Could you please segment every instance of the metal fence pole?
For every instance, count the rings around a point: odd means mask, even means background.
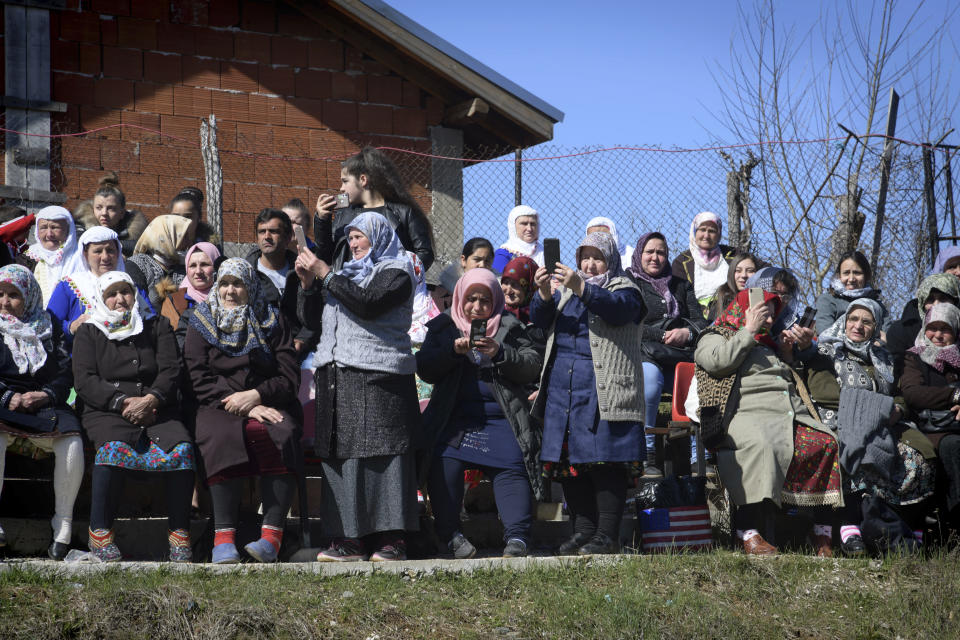
[[[515,183],[515,206],[522,204],[522,149],[518,148],[515,151],[515,175],[514,179]]]
[[[923,183],[923,192],[927,221],[928,234],[930,241],[930,263],[932,267],[934,263],[939,250],[939,238],[935,207],[933,161],[931,146],[927,145],[922,148],[922,161],[924,178]]]
[[[953,185],[951,166],[952,164],[952,155],[948,154],[945,159],[944,173],[946,192],[946,209],[950,219],[951,223],[952,245],[957,246],[957,233],[954,204]]]

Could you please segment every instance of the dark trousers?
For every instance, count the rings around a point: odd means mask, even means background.
[[[89,526],[91,530],[112,528],[123,489],[126,476],[132,472],[128,470],[108,465],[95,465],[92,472],[92,488],[90,522]],[[173,530],[184,529],[189,530],[191,500],[194,484],[194,470],[176,470],[178,471],[150,472],[151,477],[158,476],[164,480],[168,519],[168,529]]]
[[[504,542],[514,537],[529,542],[532,521],[532,498],[530,485],[525,469],[506,469],[472,465],[450,457],[435,457],[431,465],[428,486],[436,533],[442,543],[448,543],[453,535],[461,530],[460,513],[464,495],[464,471],[470,468],[478,468],[491,479],[499,515],[504,528]]]
[[[951,434],[941,438],[937,447],[938,460],[946,479],[946,506],[955,525],[960,523],[960,435]]]
[[[260,476],[261,499],[263,507],[263,525],[283,529],[288,511],[296,488],[296,482],[294,476],[290,474]],[[245,478],[232,478],[210,485],[210,489],[214,514],[215,529],[233,529],[237,527],[239,506]]]
[[[592,536],[600,532],[615,542],[619,542],[622,516],[626,501],[628,471],[619,464],[596,465],[574,477],[563,478],[561,482],[568,510],[575,532]]]

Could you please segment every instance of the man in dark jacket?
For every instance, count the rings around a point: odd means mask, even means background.
[[[297,255],[287,249],[293,235],[293,228],[289,218],[283,211],[266,207],[258,215],[255,222],[257,248],[245,258],[257,271],[267,301],[279,309],[288,323],[295,338],[294,342],[299,354],[303,355],[314,349],[320,334],[304,327],[297,318],[297,290],[300,285],[294,266]]]

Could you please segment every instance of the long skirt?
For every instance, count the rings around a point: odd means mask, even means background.
[[[799,506],[811,507],[837,505],[842,504],[841,476],[839,460],[839,444],[831,435],[795,422],[794,437],[794,452],[781,493],[781,498],[784,503]]]

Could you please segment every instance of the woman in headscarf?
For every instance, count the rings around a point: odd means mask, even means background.
[[[956,340],[960,332],[960,309],[953,304],[936,303],[926,311],[922,331],[918,334],[914,345],[905,355],[903,373],[899,381],[904,399],[911,410],[919,414],[917,424],[934,446],[947,486],[941,493],[949,524],[954,529],[960,529],[960,349]]]
[[[456,558],[471,558],[477,550],[462,533],[460,515],[464,492],[464,470],[479,469],[491,479],[500,517],[504,526],[504,557],[527,556],[532,520],[531,486],[538,500],[546,498],[539,456],[540,433],[530,419],[526,385],[536,381],[542,366],[542,353],[522,322],[504,310],[504,298],[494,274],[487,269],[474,269],[465,274],[455,287],[450,312],[432,320],[424,347],[417,355],[418,373],[436,386],[424,416],[424,427],[431,460],[428,487],[438,538]],[[471,342],[471,327],[474,320],[486,320],[485,336]]]
[[[133,281],[126,272],[110,271],[97,278],[98,292],[93,309],[77,332],[73,345],[73,374],[78,399],[82,404],[82,426],[95,448],[89,536],[89,549],[103,562],[121,561],[122,555],[114,540],[113,524],[126,475],[132,471],[158,473],[163,477],[167,496],[169,556],[171,562],[190,562],[192,558],[189,529],[190,500],[194,482],[194,452],[190,436],[181,420],[179,404],[180,363],[176,341],[168,321],[160,316],[142,318]]]
[[[932,273],[949,273],[954,275],[960,277],[960,246],[951,246],[946,247],[938,252],[932,271]]]
[[[533,298],[530,311],[533,324],[549,335],[539,389],[532,413],[545,421],[541,455],[546,474],[560,479],[575,533],[558,548],[561,555],[615,553],[620,549],[619,534],[629,475],[645,458],[643,384],[641,338],[638,323],[646,311],[639,288],[624,274],[616,244],[609,233],[590,233],[576,250],[577,269],[558,264],[555,277],[541,266],[534,277],[539,291]],[[558,280],[556,291],[551,291],[551,278]]]
[[[300,369],[289,326],[277,309],[267,304],[257,273],[246,260],[230,257],[219,266],[216,283],[205,301],[198,303],[189,322],[184,347],[184,361],[191,380],[191,395],[199,405],[196,420],[196,441],[201,454],[213,504],[215,527],[212,561],[217,564],[239,562],[235,541],[243,478],[259,476],[264,515],[260,538],[244,546],[247,553],[259,562],[274,562],[278,557],[286,517],[296,486],[294,474],[302,471],[302,453],[300,445],[302,408],[298,400]]]
[[[818,356],[807,362],[806,373],[810,393],[826,425],[837,432],[841,447],[841,464],[847,478],[840,528],[841,548],[846,555],[860,555],[866,550],[859,525],[861,495],[869,494],[896,506],[917,504],[933,494],[936,471],[933,447],[923,434],[902,420],[904,405],[893,398],[896,388],[892,358],[883,345],[874,338],[883,321],[883,309],[874,299],[862,298],[853,301],[832,329],[819,337]]]
[[[613,236],[620,254],[622,265],[631,265],[634,252],[634,247],[627,245],[618,233],[616,224],[611,218],[603,216],[598,216],[591,219],[586,226],[586,234],[597,232],[606,232]]]
[[[540,266],[544,265],[543,246],[539,239],[540,230],[539,221],[539,213],[531,207],[526,205],[518,205],[510,211],[507,222],[508,234],[508,240],[497,249],[494,254],[493,267],[494,271],[501,272],[509,261],[516,257],[523,256],[531,258]]]
[[[775,320],[773,331],[776,335],[782,330],[795,325],[801,318],[805,309],[805,305],[799,295],[799,281],[790,269],[771,266],[761,268],[748,278],[744,286],[745,289],[756,288],[779,296],[784,308]]]
[[[530,324],[529,309],[530,302],[537,289],[533,279],[538,267],[536,263],[530,258],[522,256],[510,260],[504,267],[500,281],[505,301],[505,310],[515,316],[525,324]]]
[[[717,214],[710,212],[701,212],[694,217],[690,227],[688,249],[678,255],[672,265],[673,274],[690,282],[705,315],[717,289],[727,281],[729,262],[736,251],[731,247],[721,244],[722,222]]]
[[[33,273],[40,288],[44,306],[49,301],[54,289],[64,274],[64,268],[71,260],[77,249],[77,235],[73,217],[67,209],[59,206],[50,206],[42,209],[37,213],[35,232],[38,241],[30,246],[25,254],[37,263]]]
[[[318,561],[354,561],[369,558],[375,562],[406,559],[404,532],[418,529],[417,484],[412,441],[420,420],[415,381],[416,361],[411,351],[410,327],[415,295],[416,274],[389,221],[377,212],[365,212],[356,217],[345,229],[352,258],[336,272],[310,252],[300,251],[296,266],[301,282],[301,309],[305,309],[309,299],[324,298],[321,339],[314,357],[317,413],[315,453],[323,459],[323,519],[325,531],[334,537],[332,545],[318,555]],[[318,330],[316,313],[303,312],[302,321]]]
[[[851,251],[841,256],[838,262],[835,274],[829,288],[817,298],[815,327],[818,334],[827,330],[841,317],[851,301],[860,298],[870,298],[877,301],[884,308],[885,324],[881,325],[878,337],[882,338],[891,321],[880,298],[881,292],[872,285],[872,270],[866,257],[860,251]]]
[[[904,355],[914,344],[923,324],[923,319],[929,309],[938,301],[960,306],[960,279],[952,272],[938,272],[924,278],[917,289],[916,297],[905,304],[900,320],[891,324],[887,333],[887,347],[894,359],[898,375],[903,369]]]
[[[161,215],[151,221],[136,244],[133,255],[127,259],[125,269],[130,274],[142,296],[149,302],[154,312],[159,312],[166,297],[177,290],[184,278],[184,269],[181,253],[191,239],[196,224],[188,218],[175,215]]]
[[[206,301],[213,287],[216,272],[215,265],[221,254],[215,245],[207,242],[199,242],[190,247],[186,252],[184,261],[186,274],[177,290],[166,297],[163,302],[161,312],[170,322],[175,331],[179,345],[182,349],[189,322],[196,304]]]
[[[707,320],[710,325],[723,313],[739,292],[744,289],[749,278],[756,273],[763,263],[751,253],[737,253],[729,261],[727,281],[717,289],[714,299],[708,307]]]
[[[780,296],[764,291],[764,302],[749,306],[749,290],[742,290],[716,323],[702,332],[695,352],[701,424],[719,421],[725,434],[716,449],[718,472],[736,507],[736,533],[748,555],[774,555],[778,551],[762,537],[759,530],[768,504],[788,504],[803,508],[839,506],[843,504],[838,444],[830,429],[819,420],[801,379],[791,367],[796,347],[802,356],[812,356],[810,333],[793,328],[775,338],[770,331],[782,308]],[[818,508],[814,513],[814,542],[818,555],[831,556],[830,520]]]
[[[48,550],[49,557],[61,561],[67,553],[72,533],[73,506],[82,481],[84,462],[79,420],[66,402],[73,382],[70,360],[59,325],[53,323],[42,302],[39,286],[29,270],[19,265],[8,265],[0,268],[0,431],[0,488],[2,483],[6,449],[11,445],[24,452],[34,448],[55,454],[53,482],[55,499],[55,513],[51,522],[54,538]],[[0,540],[6,541],[1,527]]]
[[[665,238],[660,232],[651,232],[640,236],[627,274],[638,286],[644,301],[645,311],[641,327],[645,405],[645,425],[655,426],[662,390],[667,380],[672,381],[676,364],[680,362],[692,362],[694,345],[697,337],[706,324],[692,287],[687,281],[672,274],[669,259],[669,249]],[[644,475],[655,475],[659,473],[655,464],[655,435],[646,435],[646,460],[644,466]]]
[[[98,278],[107,272],[124,269],[124,262],[121,252],[121,245],[116,233],[107,227],[97,226],[89,229],[82,234],[78,242],[78,249],[63,269],[63,277],[53,290],[47,305],[56,322],[60,323],[69,344],[78,329],[86,320],[99,299]]]

